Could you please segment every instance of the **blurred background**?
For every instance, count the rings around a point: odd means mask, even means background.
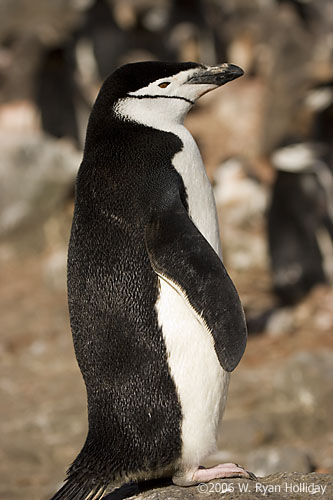
[[[249,327],[249,342],[244,358],[232,377],[227,408],[220,432],[218,460],[237,461],[260,476],[279,471],[310,471],[333,472],[333,339],[333,249],[333,2],[325,0],[0,0],[0,219],[1,415],[0,500],[46,499],[57,488],[84,441],[86,429],[86,403],[84,386],[74,357],[67,310],[66,287],[66,255],[73,207],[74,179],[81,160],[85,130],[90,109],[103,79],[119,65],[139,60],[199,61],[208,64],[228,61],[242,66],[246,76],[202,98],[185,122],[199,144],[215,192],[219,213],[225,263],[240,293]]]

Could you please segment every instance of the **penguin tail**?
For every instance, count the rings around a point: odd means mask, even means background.
[[[92,472],[81,469],[70,473],[66,479],[64,484],[50,500],[100,500],[105,492],[109,482],[102,479],[95,475],[92,475]]]

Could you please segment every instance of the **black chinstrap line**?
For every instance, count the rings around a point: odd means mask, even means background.
[[[191,100],[184,97],[178,96],[157,95],[138,95],[126,94],[126,97],[134,98],[139,99],[148,99],[146,98],[152,99],[159,98],[176,99],[183,100],[193,105],[195,104],[193,100],[192,102]]]

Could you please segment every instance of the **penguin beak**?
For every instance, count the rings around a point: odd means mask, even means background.
[[[188,79],[186,83],[191,84],[199,84],[221,86],[243,75],[244,71],[239,67],[233,64],[224,63],[217,66],[212,67],[208,67],[204,66],[201,69]]]

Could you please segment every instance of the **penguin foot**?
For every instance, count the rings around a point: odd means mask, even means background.
[[[181,486],[189,486],[197,484],[203,482],[208,482],[214,479],[224,478],[239,477],[243,477],[249,479],[256,479],[256,476],[251,472],[247,471],[242,467],[236,464],[232,463],[227,463],[221,464],[208,468],[201,467],[201,466],[194,470],[193,469],[186,471],[179,471],[174,475],[172,479],[174,484]]]
[[[252,473],[246,470],[242,467],[237,464],[231,463],[227,463],[221,464],[208,468],[203,468],[199,467],[193,475],[193,479],[197,482],[205,482],[209,481],[213,479],[235,477],[243,477],[249,479],[256,479],[256,476]]]

